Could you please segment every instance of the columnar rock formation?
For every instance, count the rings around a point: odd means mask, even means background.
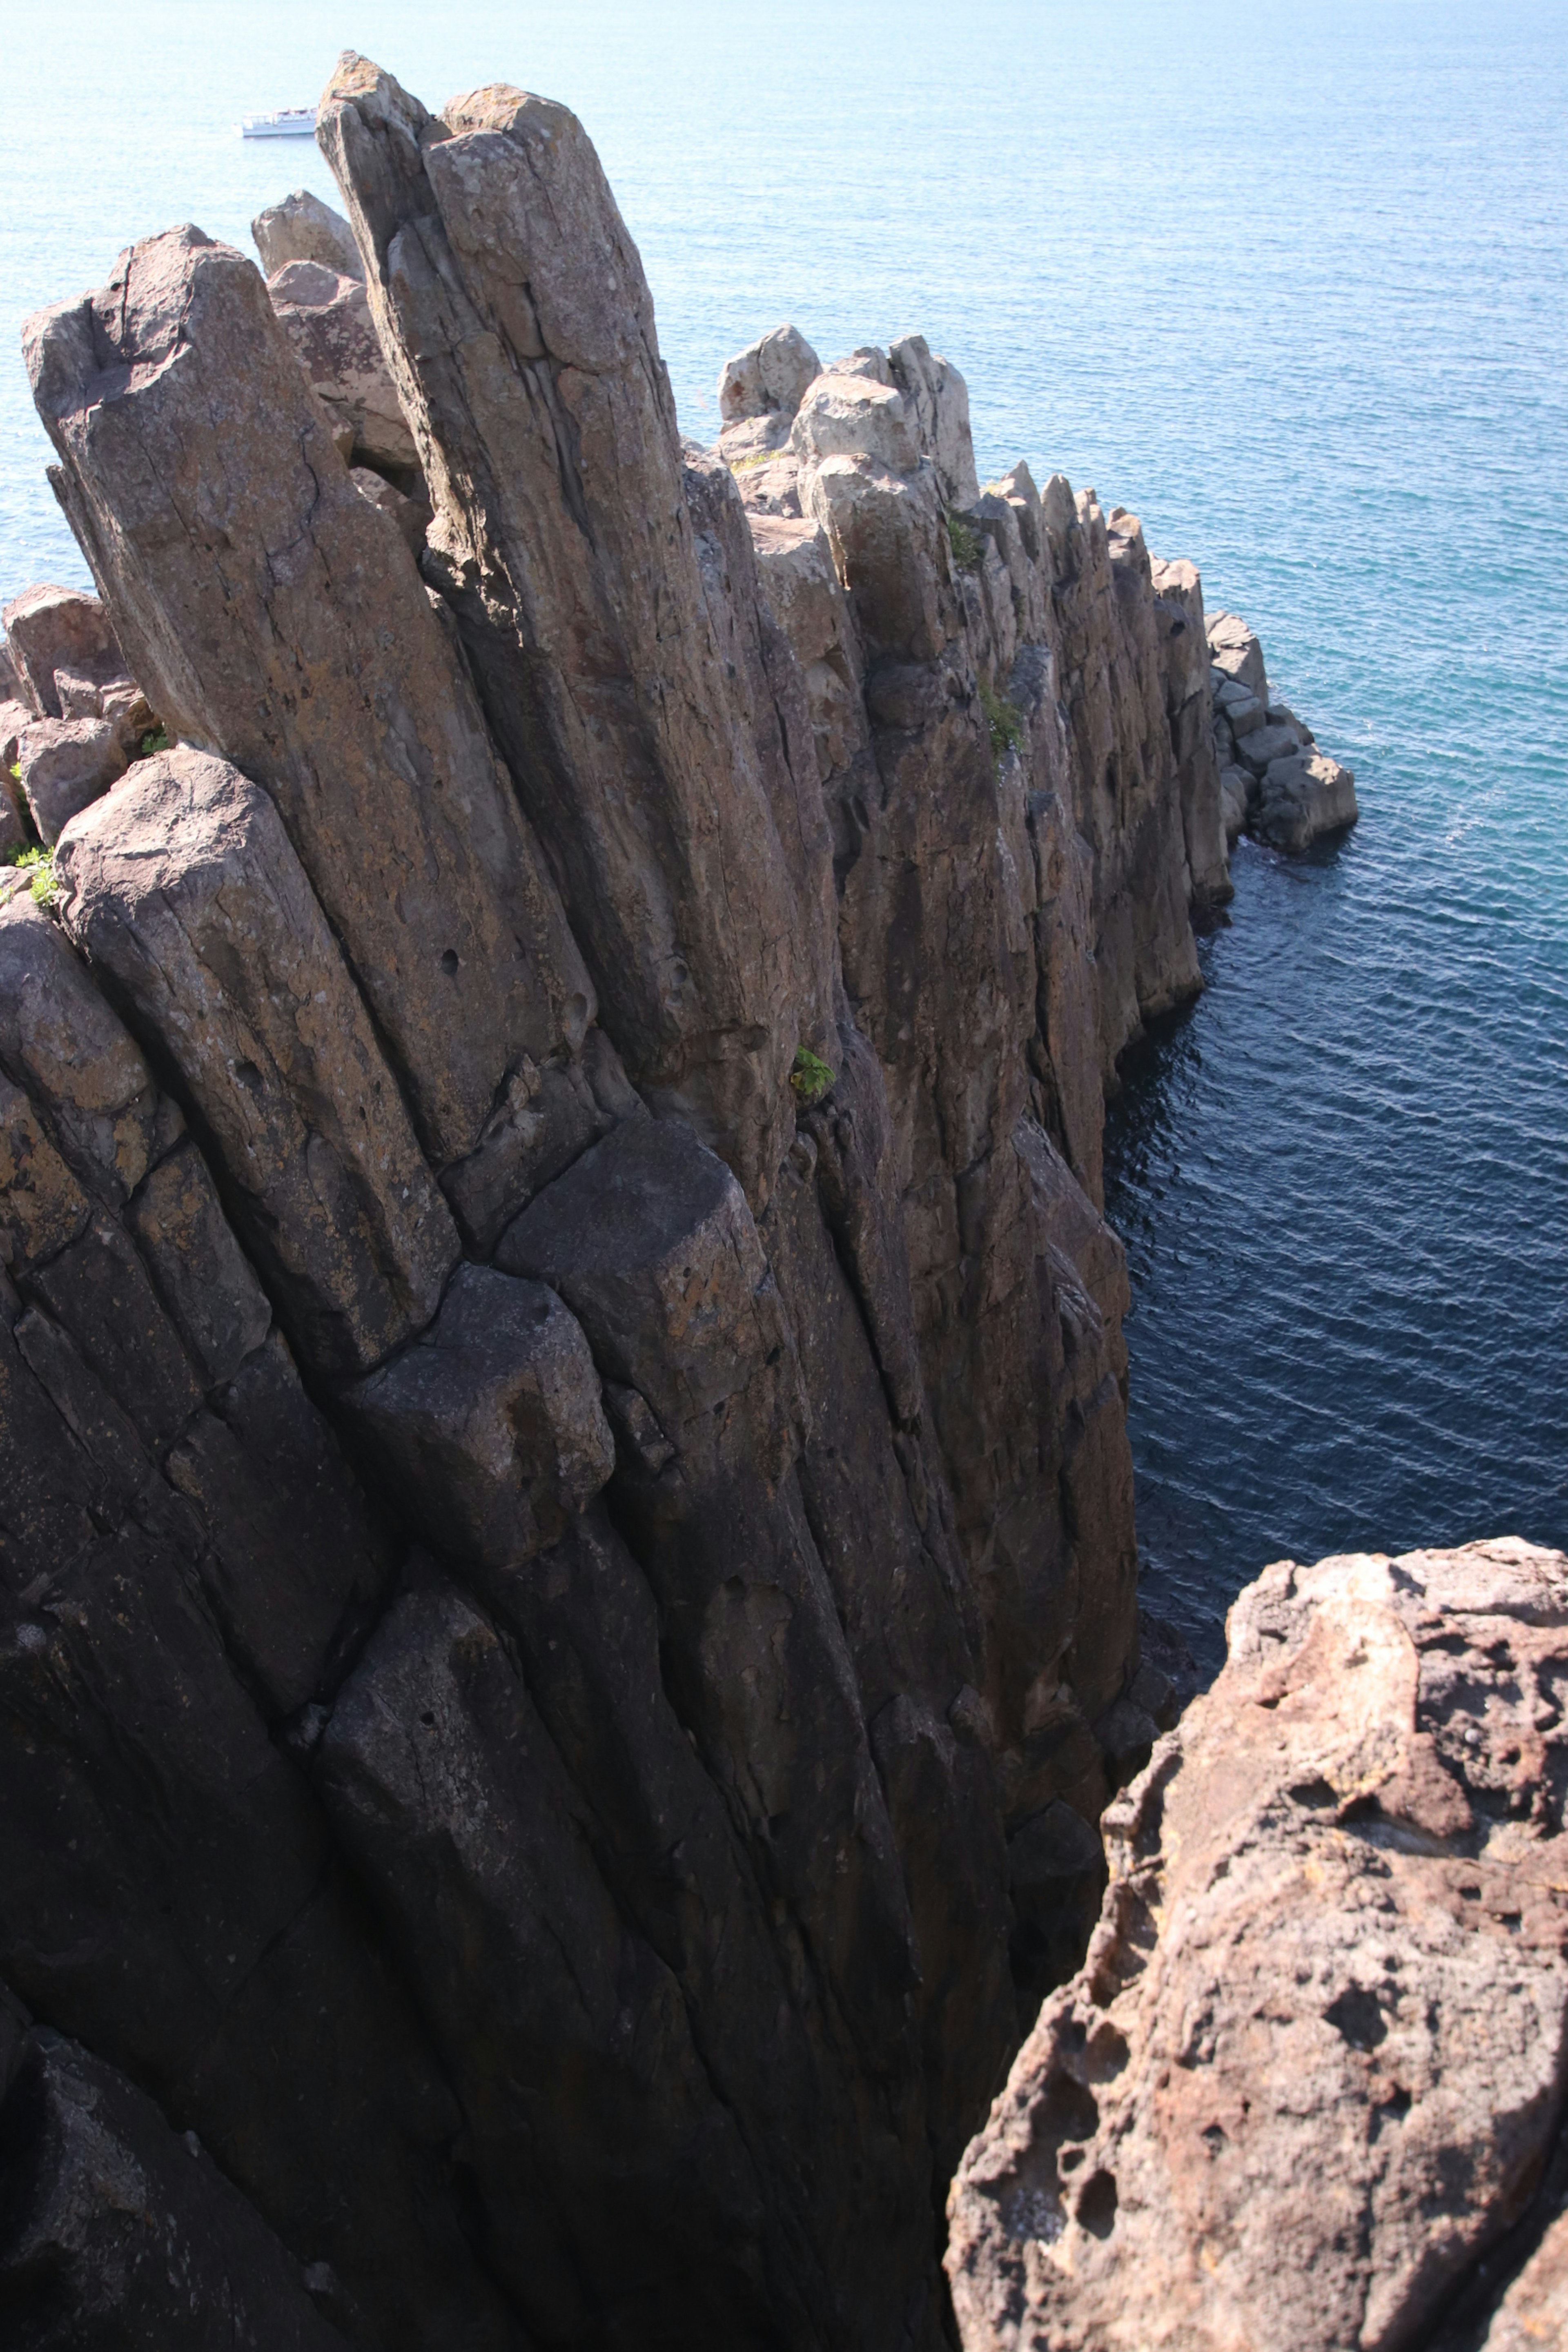
[[[326,93],[321,134],[353,219],[357,270],[316,219],[268,223],[273,278],[188,226],[131,248],[107,288],[30,320],[26,350],[59,493],[103,598],[78,720],[62,605],[6,616],[38,722],[115,728],[149,722],[57,824],[18,763],[52,873],[0,902],[0,1979],[7,2341],[79,2343],[112,2310],[124,2345],[651,2346],[935,2347],[943,2334],[935,2238],[943,2187],[1098,1885],[1100,1811],[1153,1738],[1162,1685],[1137,1662],[1121,1251],[1100,1215],[1102,1094],[1127,1041],[1199,985],[1190,912],[1228,891],[1201,589],[1190,565],[1152,565],[1134,518],[1017,468],[980,492],[962,380],[917,337],[824,368],[791,330],[729,370],[719,453],[679,441],[640,263],[582,127],[559,106],[490,88],[436,116],[353,56]]]
[[[1568,2036],[1568,1900],[1563,1805],[1568,1777],[1568,1559],[1509,1539],[1447,1552],[1358,1556],[1268,1569],[1230,1612],[1228,1664],[1105,1818],[1112,1882],[1081,1973],[1047,2002],[953,2187],[948,2267],[964,2352],[1051,2345],[1053,2352],[1222,2351],[1511,2352],[1568,2341],[1568,2137],[1563,2113]]]

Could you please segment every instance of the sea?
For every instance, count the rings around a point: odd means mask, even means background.
[[[763,331],[791,319],[824,356],[918,329],[967,377],[982,478],[1020,457],[1140,513],[1152,550],[1198,563],[1209,608],[1241,612],[1261,635],[1272,686],[1355,772],[1363,818],[1349,836],[1295,860],[1241,845],[1232,906],[1203,939],[1204,996],[1131,1052],[1110,1118],[1108,1206],[1131,1257],[1131,1413],[1147,1599],[1214,1668],[1233,1596],[1268,1560],[1518,1536],[1568,1546],[1568,6],[1530,0],[833,0],[410,5],[403,0],[18,0],[5,21],[6,160],[0,205],[0,593],[87,575],[50,494],[16,341],[26,313],[100,283],[124,244],[186,218],[244,247],[254,212],[297,185],[334,193],[312,143],[242,142],[241,114],[313,101],[340,48],[360,47],[433,105],[479,82],[509,80],[570,104],[595,137],[647,266],[683,425],[710,439],[721,362]]]

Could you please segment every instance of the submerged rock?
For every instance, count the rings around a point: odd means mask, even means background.
[[[1360,1555],[1268,1569],[1231,1611],[1228,1664],[1105,1818],[1111,1883],[1082,1971],[1047,2002],[952,2188],[947,2265],[965,2352],[1048,2343],[1061,2352],[1158,2341],[1178,2352],[1342,2352],[1345,2346],[1436,2347],[1461,2289],[1503,2304],[1486,2343],[1524,2342],[1542,2313],[1563,2310],[1560,2250],[1551,2238],[1511,2287],[1506,2232],[1528,2221],[1561,2130],[1568,2021],[1568,1915],[1562,1804],[1568,1742],[1560,1699],[1568,1670],[1568,1559],[1511,1540],[1394,1558]]]

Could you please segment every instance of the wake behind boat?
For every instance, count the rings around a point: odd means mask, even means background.
[[[243,118],[239,126],[242,136],[247,138],[280,137],[314,134],[318,110],[312,106],[282,110]]]

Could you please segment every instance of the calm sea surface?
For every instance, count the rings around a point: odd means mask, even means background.
[[[255,210],[298,184],[333,193],[311,144],[240,142],[240,113],[313,100],[342,46],[362,47],[436,106],[457,89],[507,79],[569,102],[596,140],[647,267],[684,423],[710,438],[718,365],[755,333],[792,317],[825,353],[918,327],[969,377],[982,477],[1020,456],[1139,510],[1154,550],[1199,562],[1210,606],[1241,609],[1263,635],[1272,682],[1357,772],[1363,822],[1341,848],[1293,863],[1243,846],[1230,920],[1204,943],[1208,991],[1192,1015],[1144,1049],[1113,1114],[1111,1205],[1132,1257],[1133,1432],[1151,1593],[1213,1661],[1227,1600],[1268,1559],[1515,1532],[1568,1546],[1568,6],[1385,0],[1222,5],[845,0],[830,6],[363,5],[16,2],[5,22],[6,163],[0,208],[0,591],[86,574],[50,498],[16,341],[26,310],[99,283],[122,244],[184,218],[243,245]]]

